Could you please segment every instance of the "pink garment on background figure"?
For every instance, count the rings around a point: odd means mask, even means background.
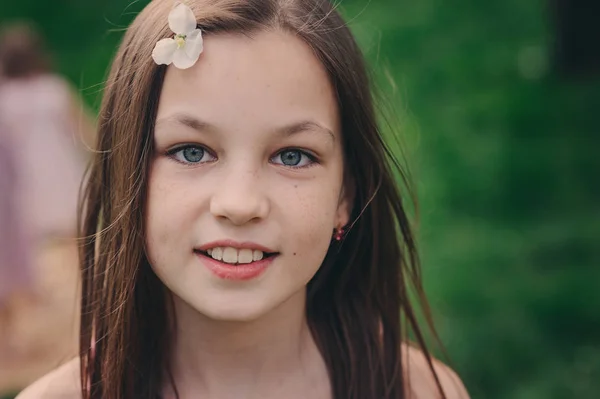
[[[0,307],[12,293],[30,284],[31,275],[30,260],[27,242],[21,221],[18,216],[20,212],[18,206],[16,195],[19,182],[15,161],[14,147],[10,145],[8,138],[0,130]]]
[[[71,91],[68,84],[59,77],[50,75],[43,75],[32,78],[8,80],[0,83],[0,121],[15,147],[15,164],[21,178],[20,189],[17,196],[28,235],[37,239],[53,233],[72,235],[75,230],[78,193],[85,167],[82,142],[77,132],[77,122],[74,117]]]

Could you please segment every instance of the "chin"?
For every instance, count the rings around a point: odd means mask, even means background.
[[[227,311],[204,313],[203,315],[208,318],[214,321],[223,322],[237,322],[241,323],[248,322],[252,322],[258,320],[265,313],[258,311],[250,311],[238,309],[228,309]]]
[[[223,322],[250,322],[259,319],[272,309],[267,304],[257,298],[256,300],[248,299],[242,300],[231,298],[223,298],[219,301],[215,301],[213,297],[210,301],[198,301],[194,303],[188,303],[193,309],[203,316],[211,320]]]

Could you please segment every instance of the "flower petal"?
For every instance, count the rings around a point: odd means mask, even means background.
[[[176,34],[186,35],[195,30],[198,23],[193,12],[186,4],[180,3],[170,12],[168,17],[169,25],[170,29]]]
[[[197,60],[198,59],[203,50],[203,40],[202,33],[200,29],[195,29],[192,33],[188,34],[184,48],[185,51],[189,58]]]
[[[175,40],[171,38],[167,38],[161,40],[157,42],[154,48],[152,53],[152,57],[158,65],[169,65],[173,61],[174,55],[177,49],[177,44]]]
[[[193,58],[188,56],[184,48],[180,48],[175,51],[173,59],[173,65],[180,69],[187,69],[194,65],[197,61],[198,57]]]

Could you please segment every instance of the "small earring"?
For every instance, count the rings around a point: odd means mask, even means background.
[[[336,228],[334,234],[334,239],[337,241],[341,241],[345,233],[345,230],[342,228]]]

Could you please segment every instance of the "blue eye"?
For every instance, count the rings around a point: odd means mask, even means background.
[[[275,164],[279,164],[293,168],[299,168],[311,166],[315,161],[315,157],[312,155],[304,151],[296,149],[287,149],[278,153],[273,159]]]
[[[204,163],[210,161],[214,159],[204,148],[196,145],[188,145],[186,146],[177,148],[169,151],[168,155],[175,159],[177,161],[186,164],[195,164]],[[209,159],[205,159],[207,155]]]

